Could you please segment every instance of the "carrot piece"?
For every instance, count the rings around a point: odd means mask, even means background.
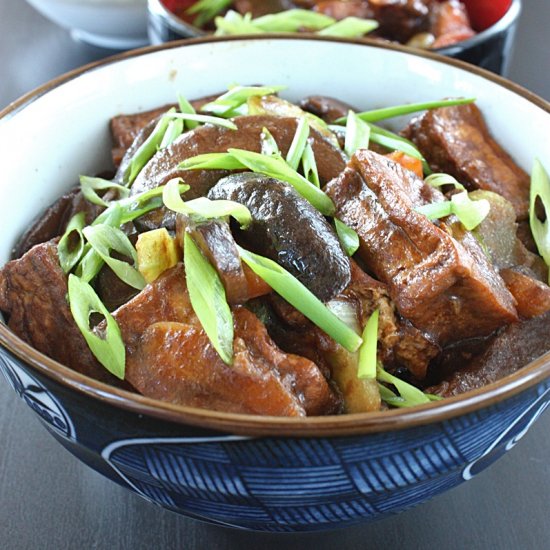
[[[410,156],[400,151],[395,151],[385,156],[399,164],[404,168],[412,172],[420,178],[423,178],[423,169],[421,160]]]

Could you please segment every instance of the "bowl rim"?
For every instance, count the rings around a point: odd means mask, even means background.
[[[167,403],[114,387],[83,375],[42,354],[17,336],[0,319],[0,345],[32,369],[49,379],[81,395],[124,410],[181,425],[186,425],[245,436],[272,436],[314,437],[364,435],[406,429],[444,421],[494,405],[536,386],[550,377],[550,352],[514,373],[482,388],[436,402],[408,409],[318,417],[286,418],[220,412]],[[218,42],[246,41],[251,42],[270,40],[333,42],[375,49],[390,50],[452,66],[474,74],[505,88],[550,114],[550,103],[522,87],[500,76],[475,66],[431,52],[417,50],[399,45],[310,35],[267,34],[251,37],[204,37],[171,42],[121,53],[83,66],[53,79],[24,95],[0,111],[0,125],[46,93],[82,75],[123,60],[160,51]]]
[[[466,49],[474,48],[480,45],[489,38],[506,30],[514,25],[520,16],[522,9],[522,0],[511,0],[511,3],[504,15],[497,21],[490,26],[467,39],[451,45],[427,50],[445,55],[455,55]],[[191,37],[197,37],[208,36],[209,33],[183,20],[172,12],[163,4],[162,0],[147,0],[149,16],[163,17],[167,20],[172,30],[175,30],[183,35]],[[368,37],[356,39],[363,40],[368,39]]]

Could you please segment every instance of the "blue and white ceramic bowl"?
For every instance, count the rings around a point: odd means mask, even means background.
[[[32,408],[52,435],[67,449],[97,471],[155,503],[185,515],[222,525],[265,531],[307,531],[343,527],[399,512],[472,478],[515,445],[550,404],[550,357],[544,357],[500,382],[456,398],[405,411],[304,419],[281,419],[228,414],[170,405],[115,389],[69,370],[29,347],[0,323],[0,369],[19,396]],[[526,170],[536,157],[550,159],[550,105],[520,88],[487,72],[429,54],[413,54],[398,47],[384,47],[329,39],[262,37],[224,41],[205,39],[133,52],[72,72],[22,98],[0,113],[0,151],[10,151],[0,182],[0,195],[11,199],[0,201],[0,217],[3,229],[0,244],[0,265],[7,261],[12,246],[32,218],[77,181],[78,174],[97,172],[109,166],[108,119],[116,114],[148,109],[171,102],[179,91],[190,98],[218,92],[232,82],[288,84],[287,97],[294,100],[313,93],[332,94],[360,107],[374,107],[455,96],[476,96],[492,131]]]

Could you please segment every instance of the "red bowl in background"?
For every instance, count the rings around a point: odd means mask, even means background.
[[[506,75],[515,36],[515,32],[519,16],[521,12],[521,0],[461,0],[466,6],[473,27],[477,34],[473,37],[455,44],[434,50],[438,53],[468,62],[502,75]],[[201,36],[208,34],[203,30],[195,27],[188,21],[176,16],[173,12],[194,4],[196,0],[148,0],[149,12],[149,37],[153,45],[179,39]]]

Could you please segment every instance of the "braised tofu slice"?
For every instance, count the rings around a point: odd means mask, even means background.
[[[418,146],[435,172],[444,172],[452,175],[470,190],[481,189],[495,192],[501,195],[512,203],[519,221],[528,218],[530,179],[528,174],[517,165],[512,158],[491,135],[482,114],[475,104],[440,108],[428,111],[411,122],[404,134]]]
[[[550,312],[506,327],[493,339],[484,352],[471,361],[466,368],[459,369],[452,373],[444,380],[438,384],[427,389],[428,393],[449,397],[483,387],[517,371],[550,350]]]
[[[326,191],[335,203],[338,217],[357,232],[360,238],[359,256],[369,271],[388,286],[390,295],[402,317],[409,320],[416,328],[430,335],[437,344],[443,346],[462,339],[489,334],[500,327],[518,320],[514,299],[471,235],[464,234],[460,242],[452,236],[452,228],[436,225],[414,209],[429,190],[423,190],[424,183],[392,161],[368,150],[360,150],[352,159],[350,166],[339,177],[328,184]]]
[[[265,328],[255,315],[241,307],[234,308],[234,359],[232,365],[226,365],[216,352],[202,328],[192,308],[186,287],[183,266],[177,265],[150,284],[135,298],[117,310],[114,316],[120,327],[127,352],[126,380],[143,395],[174,403],[230,412],[283,416],[296,416],[329,414],[338,410],[339,402],[318,367],[308,359],[284,353],[273,343]]]
[[[59,263],[56,242],[51,241],[35,246],[19,259],[11,261],[0,270],[0,310],[9,316],[8,326],[12,331],[39,351],[76,371],[101,381],[119,386],[119,381],[100,365],[89,349],[72,316],[67,300],[67,277]]]

